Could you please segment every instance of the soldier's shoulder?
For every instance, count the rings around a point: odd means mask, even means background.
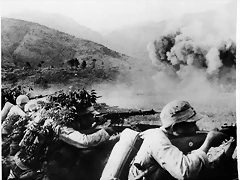
[[[151,140],[151,138],[154,139],[164,136],[164,134],[161,130],[160,128],[156,128],[152,129],[149,129],[141,133],[141,136],[145,139],[146,139],[150,138]]]

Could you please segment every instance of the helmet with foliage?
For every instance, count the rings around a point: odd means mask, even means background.
[[[34,112],[39,110],[40,108],[40,106],[37,101],[32,101],[28,102],[24,108],[24,111],[27,112]]]
[[[55,120],[58,124],[67,125],[71,124],[75,119],[79,119],[79,115],[80,116],[90,113],[95,114],[97,114],[93,106],[96,102],[97,97],[96,94],[95,89],[90,92],[89,92],[84,89],[80,90],[80,89],[76,90],[73,90],[65,92],[64,91],[60,91],[53,95],[51,95],[49,103],[44,103],[44,107],[47,111],[47,116]]]
[[[162,109],[160,116],[163,128],[167,128],[174,125],[174,124],[182,122],[195,122],[201,119],[202,117],[196,113],[196,112],[192,106],[186,101],[180,100],[174,100],[170,102]]]

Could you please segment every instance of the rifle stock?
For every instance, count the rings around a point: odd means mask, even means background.
[[[204,131],[199,131],[195,134],[190,136],[180,137],[170,139],[171,143],[175,146],[185,154],[186,154],[192,151],[197,149],[202,145],[206,138],[208,132]]]

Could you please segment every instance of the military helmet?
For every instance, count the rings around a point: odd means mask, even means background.
[[[174,124],[182,122],[195,122],[201,119],[203,117],[196,113],[196,112],[192,106],[186,101],[180,100],[174,100],[170,102],[162,109],[160,116],[161,121],[162,123],[162,127],[167,128],[174,125]]]
[[[32,101],[28,102],[24,108],[24,111],[27,112],[32,112],[36,111],[40,109],[40,105],[35,101]]]
[[[24,102],[25,104],[29,102],[29,98],[25,95],[19,95],[16,100],[16,104],[19,105],[23,104]]]

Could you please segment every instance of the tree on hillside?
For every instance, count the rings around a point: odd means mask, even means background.
[[[85,69],[87,64],[85,60],[84,59],[81,65],[81,69]]]
[[[96,61],[96,59],[92,59],[92,69],[94,69],[96,64],[97,59]]]
[[[102,64],[102,70],[104,67],[104,62],[102,60],[101,66]]]
[[[71,66],[69,67],[78,67],[80,64],[77,58],[73,59],[72,59],[68,61],[67,60],[67,64]]]
[[[26,63],[25,61],[24,67],[27,69],[31,69],[31,64],[27,61]]]

